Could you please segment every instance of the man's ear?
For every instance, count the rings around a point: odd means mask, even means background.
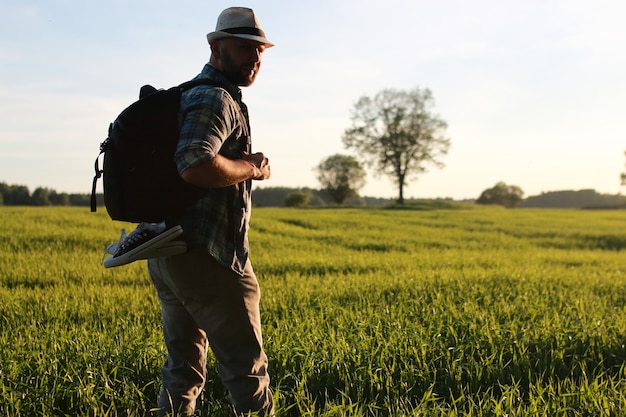
[[[220,41],[218,40],[213,40],[215,41],[211,42],[210,47],[212,56],[216,58],[216,59],[220,59],[220,54],[221,56],[220,49]]]

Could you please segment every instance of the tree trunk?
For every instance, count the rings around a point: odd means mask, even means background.
[[[400,181],[399,184],[399,196],[397,202],[397,204],[402,205],[404,204],[403,187],[404,185],[403,181]]]

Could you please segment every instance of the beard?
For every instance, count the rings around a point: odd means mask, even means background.
[[[255,80],[260,66],[254,63],[242,64],[236,63],[225,47],[222,51],[222,73],[235,85],[245,87],[250,86]]]

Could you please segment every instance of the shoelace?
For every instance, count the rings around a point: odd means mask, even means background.
[[[133,233],[131,233],[128,237],[120,246],[114,256],[117,256],[131,250],[135,247],[140,243],[148,238],[150,231],[144,231]]]

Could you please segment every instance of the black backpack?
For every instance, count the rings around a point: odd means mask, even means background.
[[[159,222],[179,213],[205,195],[208,190],[188,184],[179,175],[174,160],[174,155],[179,137],[178,114],[182,91],[198,85],[218,85],[209,79],[197,79],[166,90],[158,90],[148,85],[141,87],[140,99],[125,109],[110,125],[107,139],[100,144],[100,152],[95,161],[95,175],[93,180],[91,202],[91,211],[96,212],[96,187],[98,178],[103,177],[104,201],[108,213],[113,220],[133,222]],[[99,158],[104,152],[103,169],[99,169]]]

